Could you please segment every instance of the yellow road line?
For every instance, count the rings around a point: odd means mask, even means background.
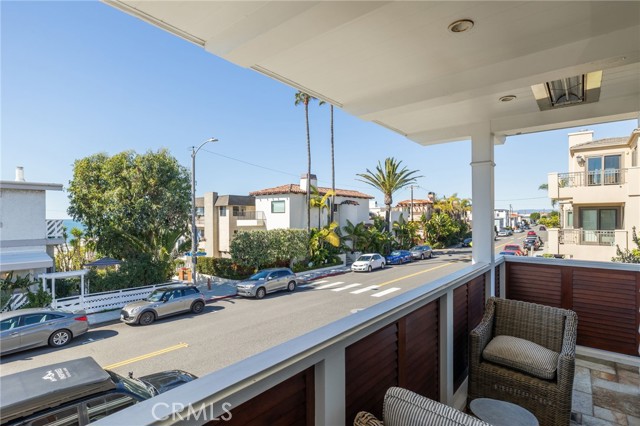
[[[188,347],[188,344],[184,343],[179,343],[179,344],[163,349],[153,352],[136,357],[102,367],[105,369],[112,369],[126,365],[132,363],[160,355],[169,352],[179,349]]]
[[[449,262],[426,270],[421,271],[401,277],[388,281],[378,285],[376,286],[380,287],[399,281],[428,272],[453,264],[453,262]]]

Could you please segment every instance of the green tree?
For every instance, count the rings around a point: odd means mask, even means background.
[[[351,248],[353,251],[357,251],[361,249],[361,239],[365,237],[366,231],[365,225],[361,222],[356,224],[354,224],[347,219],[347,224],[342,228],[343,240],[350,241],[351,243]]]
[[[449,215],[442,213],[435,213],[429,220],[427,223],[427,239],[433,246],[438,248],[445,247],[455,242],[459,234],[459,229],[458,225]]]
[[[304,105],[306,130],[307,148],[307,183],[305,203],[307,207],[307,231],[310,232],[310,194],[311,162],[311,150],[309,118],[309,104],[317,98],[298,90],[295,95],[295,100],[294,105],[297,106],[301,104]],[[324,104],[324,101],[319,101],[320,105]]]
[[[363,179],[357,179],[368,184],[381,191],[384,196],[384,203],[386,207],[385,216],[385,230],[390,230],[390,212],[393,201],[392,197],[393,193],[416,182],[416,179],[423,176],[416,176],[417,170],[410,171],[405,167],[401,168],[402,161],[397,161],[394,157],[385,158],[384,167],[380,161],[374,171],[367,169],[366,173],[356,174]]]
[[[69,271],[82,269],[83,265],[91,260],[94,255],[93,248],[95,244],[94,240],[87,239],[83,231],[75,226],[69,231],[73,238],[68,238],[66,226],[63,230],[63,238],[65,242],[58,247],[55,256],[56,271]]]
[[[321,221],[322,213],[325,209],[330,209],[328,201],[329,197],[336,195],[332,190],[327,191],[323,196],[320,192],[317,187],[311,186],[313,194],[312,194],[310,202],[310,207],[318,209],[318,230],[322,227]]]
[[[69,187],[70,206],[68,211],[74,220],[80,221],[86,225],[86,236],[95,241],[97,251],[111,257],[126,260],[148,261],[151,268],[159,268],[169,275],[171,267],[166,263],[177,254],[173,249],[179,238],[187,234],[190,214],[190,180],[188,171],[182,166],[165,150],[143,154],[127,151],[110,157],[103,153],[97,154],[75,161],[73,177]],[[157,276],[150,271],[144,276]]]
[[[540,213],[536,212],[534,212],[530,214],[530,218],[532,222],[537,222],[539,221],[541,216]]]
[[[230,243],[230,251],[233,261],[240,265],[247,266],[251,266],[257,269],[268,266],[274,266],[278,264],[291,264],[294,259],[302,259],[306,257],[309,243],[309,235],[305,230],[285,229],[273,229],[275,230],[244,231],[238,232]]]
[[[616,252],[617,256],[613,257],[612,262],[631,263],[640,264],[640,241],[636,232],[636,228],[635,225],[632,229],[632,240],[635,244],[636,248],[630,250],[626,248],[623,252],[617,244],[616,247]]]
[[[336,248],[340,247],[340,238],[336,231],[338,225],[335,221],[324,227],[316,229],[312,229],[309,241],[309,245],[311,258],[314,263],[323,263],[332,257],[332,252],[328,249],[327,245]]]
[[[403,215],[400,215],[399,219],[393,223],[393,229],[395,232],[395,236],[400,249],[408,249],[415,245],[418,241],[418,232],[419,224],[416,222],[405,221]]]

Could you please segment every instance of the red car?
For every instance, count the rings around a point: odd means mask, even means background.
[[[508,244],[504,247],[503,251],[512,251],[516,253],[516,255],[526,255],[524,251],[519,245],[515,244]]]
[[[529,232],[528,230],[527,236],[535,236],[537,235],[535,231],[531,230]]]

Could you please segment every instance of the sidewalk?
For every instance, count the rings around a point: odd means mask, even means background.
[[[237,293],[236,284],[240,281],[199,274],[197,283],[198,288],[204,296],[207,303],[213,303],[219,300],[235,297]],[[319,279],[331,276],[342,274],[350,271],[350,267],[344,266],[332,266],[334,267],[323,268],[315,270],[302,272],[296,274],[300,284],[304,284]],[[87,315],[89,324],[93,325],[105,323],[119,320],[120,309],[110,311],[97,313]],[[211,287],[209,290],[208,280],[211,279]]]

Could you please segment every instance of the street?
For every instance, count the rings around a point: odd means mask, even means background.
[[[271,294],[262,300],[234,297],[209,304],[201,315],[185,314],[161,320],[147,327],[131,326],[117,322],[94,327],[64,348],[56,349],[45,347],[4,356],[0,361],[1,376],[24,370],[70,359],[91,356],[103,367],[124,375],[131,371],[137,376],[164,370],[179,369],[201,376],[229,365],[269,348],[387,299],[452,273],[471,264],[471,248],[436,250],[433,258],[391,267],[369,273],[347,273],[301,285],[294,293],[283,292]],[[499,238],[496,242],[496,254],[507,244],[520,243],[526,234],[516,234],[511,237]]]

